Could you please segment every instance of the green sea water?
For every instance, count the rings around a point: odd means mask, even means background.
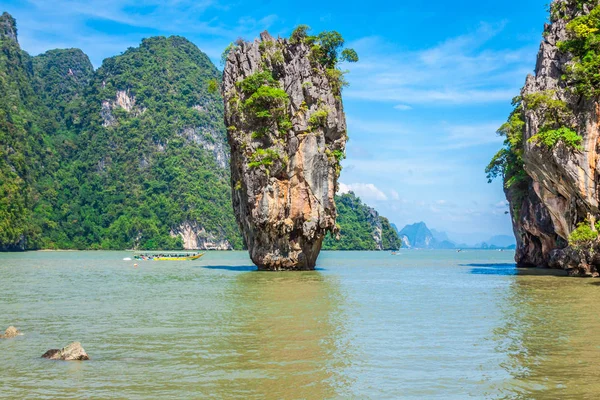
[[[131,252],[37,252],[0,254],[0,330],[15,324],[25,335],[0,342],[0,398],[21,399],[120,398],[313,399],[340,398],[371,399],[597,399],[600,395],[600,280],[516,273],[512,252],[480,251],[401,251],[399,255],[373,252],[322,252],[316,272],[292,273],[256,272],[245,252],[210,252],[199,262],[145,262],[123,261]],[[92,360],[84,362],[56,362],[39,358],[48,349],[62,347],[73,341],[80,341]]]

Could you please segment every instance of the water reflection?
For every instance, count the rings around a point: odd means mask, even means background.
[[[497,344],[496,349],[506,355],[506,362],[501,365],[513,378],[499,388],[503,398],[536,399],[595,398],[600,389],[598,378],[600,374],[600,349],[597,341],[600,330],[600,315],[596,312],[600,297],[600,293],[594,281],[581,279],[534,276],[517,276],[514,280],[503,308],[504,324],[494,331],[493,337]]]
[[[236,279],[232,295],[233,311],[227,324],[229,333],[221,345],[229,349],[226,364],[225,379],[220,380],[218,390],[229,396],[240,396],[246,398],[330,398],[340,396],[349,382],[344,382],[343,372],[350,360],[348,346],[344,343],[345,319],[341,307],[344,300],[334,279],[326,277],[317,272],[295,273],[253,273],[241,273]]]

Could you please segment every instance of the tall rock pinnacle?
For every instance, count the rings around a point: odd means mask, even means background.
[[[286,39],[275,39],[264,31],[258,41],[241,43],[229,53],[224,72],[222,89],[225,103],[225,119],[231,151],[231,164],[234,210],[253,262],[262,270],[313,270],[326,233],[335,231],[336,209],[334,199],[347,137],[345,117],[341,100],[339,81],[311,53],[311,46],[301,42],[292,43]]]
[[[600,34],[596,26],[600,8],[600,1],[554,0],[550,6],[550,23],[545,26],[534,75],[528,76],[520,96],[513,101],[515,108],[508,120],[498,132],[506,137],[505,146],[494,158],[488,167],[488,177],[503,176],[517,242],[516,261],[519,266],[533,266],[565,269],[571,275],[600,277],[600,146],[600,85],[597,74],[600,63]]]

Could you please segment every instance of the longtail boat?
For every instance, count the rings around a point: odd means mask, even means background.
[[[134,258],[136,260],[141,260],[148,261],[146,260],[159,261],[186,261],[197,260],[201,258],[205,253],[192,254],[188,255],[181,254],[177,254],[161,253],[159,254],[145,254],[135,255]]]

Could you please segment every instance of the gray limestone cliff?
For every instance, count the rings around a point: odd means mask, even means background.
[[[576,243],[573,239],[573,232],[581,225],[587,231],[596,231],[595,224],[600,217],[599,201],[600,167],[598,162],[600,133],[599,129],[600,107],[597,96],[587,96],[581,93],[581,76],[574,75],[574,65],[580,60],[570,51],[566,50],[562,44],[573,38],[573,30],[567,26],[574,19],[587,14],[598,5],[598,1],[555,0],[551,5],[551,23],[546,25],[535,68],[535,74],[528,76],[519,101],[522,102],[515,115],[523,120],[522,134],[516,154],[523,172],[505,173],[505,192],[509,201],[514,230],[517,241],[516,261],[519,266],[547,267],[565,269],[570,275],[583,276],[598,276],[600,265],[600,254],[596,249],[600,248],[597,239]]]
[[[312,58],[310,45],[302,43],[291,44],[287,39],[274,39],[265,31],[259,40],[241,43],[229,53],[224,72],[222,88],[225,104],[225,120],[231,152],[231,175],[234,210],[253,262],[262,270],[309,270],[314,268],[326,233],[335,230],[336,210],[334,199],[347,137],[345,119],[339,88],[323,66]]]

